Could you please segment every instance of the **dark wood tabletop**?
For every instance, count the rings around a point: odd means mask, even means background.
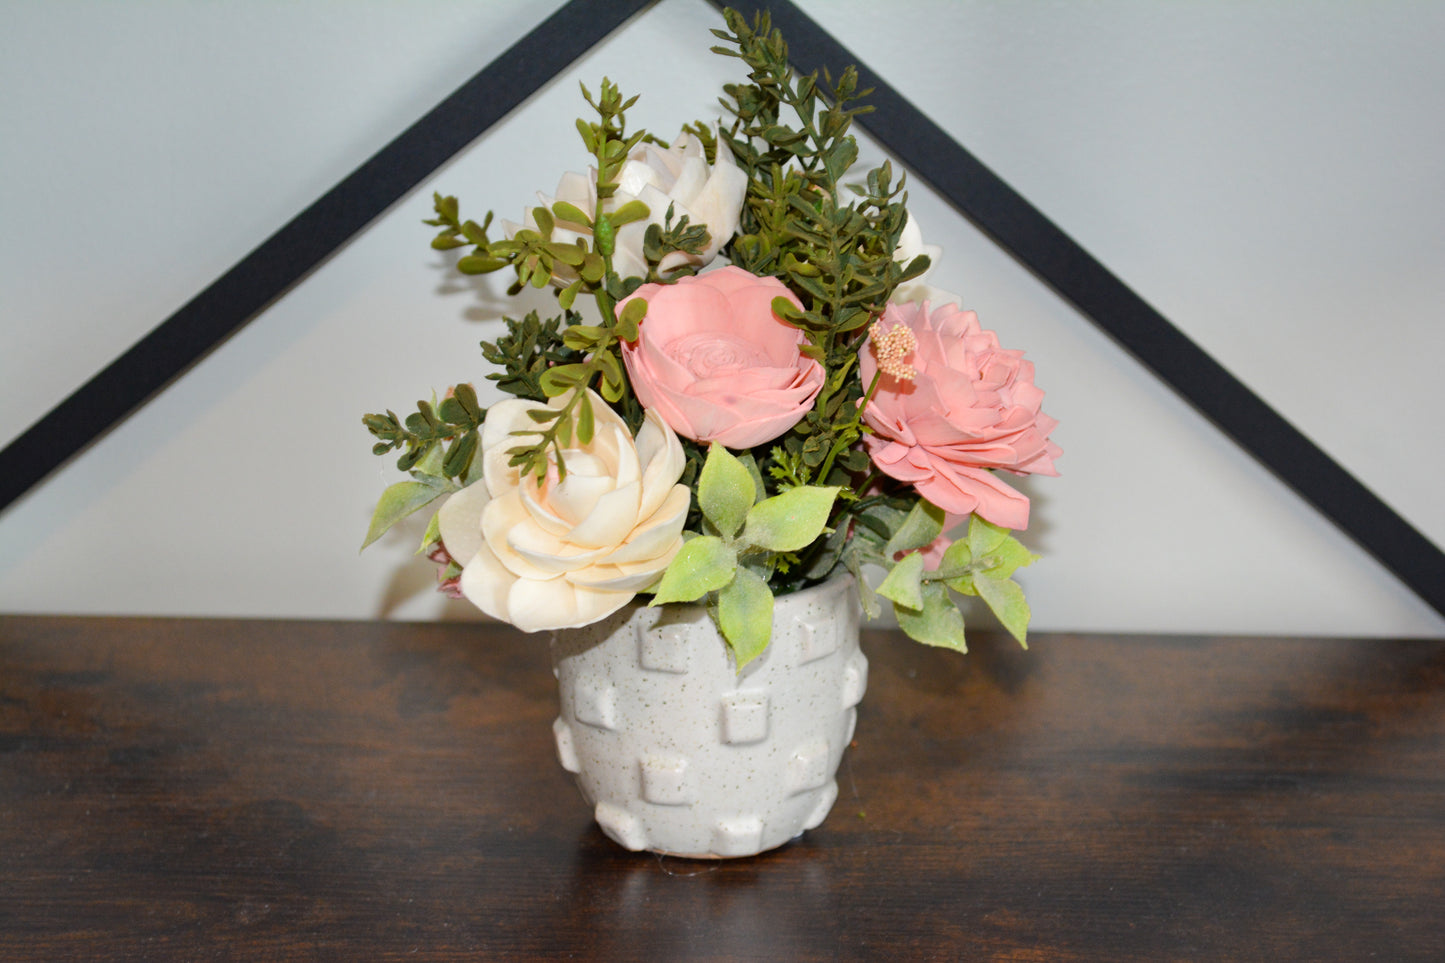
[[[824,825],[781,849],[747,860],[695,861],[626,852],[601,835],[553,750],[556,697],[545,637],[474,624],[2,617],[0,621],[0,960],[1028,960],[1445,960],[1445,642],[1040,634],[1027,654],[1005,639],[979,633],[968,656],[924,648],[891,633],[864,633],[871,674],[834,810]]]

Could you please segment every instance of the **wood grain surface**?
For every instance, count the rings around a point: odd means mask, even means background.
[[[1026,654],[1004,639],[980,635],[968,657],[924,648],[890,633],[864,634],[872,674],[834,811],[824,825],[781,849],[750,860],[703,862],[627,853],[601,835],[553,751],[551,729],[557,700],[544,638],[476,624],[0,617],[0,960],[1140,960],[1445,960],[1445,642],[1040,635]]]

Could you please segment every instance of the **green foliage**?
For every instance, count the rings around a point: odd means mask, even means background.
[[[808,546],[824,532],[834,502],[840,489],[810,486],[791,489],[758,503],[748,510],[741,538],[748,544],[776,553],[796,552]]]
[[[718,592],[718,624],[733,653],[739,671],[764,651],[770,642],[774,602],[774,596],[766,580],[747,568],[739,568],[731,582]]]
[[[945,515],[943,510],[920,498],[913,506],[901,524],[889,539],[884,548],[885,555],[891,556],[901,552],[909,552],[927,546],[942,534]]]
[[[728,540],[715,536],[700,536],[687,541],[665,571],[655,590],[653,605],[675,602],[691,602],[699,600],[708,593],[723,588],[732,581],[737,567],[737,555],[735,547]]]
[[[889,599],[899,606],[913,610],[921,609],[923,605],[922,580],[924,561],[922,554],[914,552],[903,557],[889,572],[882,583],[876,589],[877,594]]]
[[[385,490],[375,509],[362,549],[374,542],[399,521],[445,494],[455,489],[443,480],[417,473],[417,480],[394,483]]]
[[[377,440],[373,447],[373,454],[382,455],[394,450],[403,450],[396,466],[403,471],[411,470],[440,450],[445,452],[436,473],[448,479],[468,478],[479,441],[478,432],[485,415],[470,384],[460,384],[439,405],[426,401],[417,401],[417,411],[402,420],[392,411],[363,415],[363,424]]]
[[[582,359],[581,349],[569,339],[580,327],[581,316],[568,310],[565,315],[565,323],[570,327],[563,329],[564,317],[555,317],[542,321],[535,310],[520,320],[504,318],[508,333],[493,342],[481,342],[481,348],[484,359],[501,369],[486,375],[503,391],[527,400],[544,401],[547,396],[541,385],[541,378],[551,367],[571,364]]]
[[[670,253],[679,252],[695,255],[701,254],[711,240],[705,225],[693,225],[685,214],[674,221],[675,205],[670,204],[665,214],[663,225],[649,224],[644,234],[643,253],[650,267],[648,281],[657,282],[664,280],[658,270],[661,261]],[[694,273],[690,267],[682,271],[669,273],[669,279]]]
[[[743,463],[714,442],[698,480],[697,499],[705,517],[717,531],[727,538],[735,537],[742,528],[759,494],[754,484],[753,477]]]
[[[773,589],[757,570],[767,573],[795,564],[796,552],[820,540],[839,489],[810,486],[793,488],[769,498],[762,498],[761,479],[756,470],[722,446],[713,443],[697,479],[697,497],[706,527],[717,534],[691,538],[664,572],[655,590],[653,605],[676,601],[697,601],[716,592],[720,629],[740,668],[762,651],[770,638]],[[768,619],[765,627],[760,621],[765,610]]]
[[[900,627],[912,638],[925,644],[953,649],[962,652],[966,651],[966,647],[963,617],[944,586],[936,582],[923,584],[921,591],[921,603],[916,609],[894,602],[894,612]]]

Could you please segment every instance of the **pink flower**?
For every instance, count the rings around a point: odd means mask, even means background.
[[[682,278],[674,284],[645,284],[618,307],[637,297],[646,300],[649,307],[636,342],[623,344],[622,353],[635,393],[645,408],[657,412],[676,433],[702,443],[714,441],[732,449],[747,449],[779,437],[803,418],[823,385],[825,376],[821,364],[799,352],[805,334],[775,316],[770,303],[780,295],[801,306],[796,298],[778,279],[754,276],[732,265],[699,276]]]
[[[976,314],[948,304],[931,311],[928,302],[888,306],[879,325],[884,334],[903,324],[913,334],[917,346],[902,359],[913,370],[911,381],[885,371],[863,418],[876,434],[864,436],[873,463],[887,475],[912,484],[922,496],[951,514],[966,515],[972,512],[997,525],[1018,531],[1028,525],[1029,499],[997,479],[990,470],[1057,475],[1052,461],[1062,452],[1047,436],[1058,422],[1040,411],[1044,393],[1033,384],[1033,364],[1022,359],[1022,351],[1001,349],[995,333],[981,329]],[[881,367],[871,336],[860,351],[860,375],[866,387]]]

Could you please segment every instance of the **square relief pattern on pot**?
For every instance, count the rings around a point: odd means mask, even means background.
[[[722,738],[724,743],[736,745],[756,743],[767,739],[769,726],[769,702],[767,694],[762,692],[736,691],[722,696]]]
[[[675,674],[687,674],[690,668],[690,655],[688,643],[688,627],[683,625],[664,625],[653,627],[639,627],[638,633],[639,647],[639,665],[645,670]]]
[[[815,624],[811,622],[799,620],[796,627],[796,635],[799,646],[799,664],[804,664],[821,659],[837,651],[839,644],[837,627],[832,624]]]

